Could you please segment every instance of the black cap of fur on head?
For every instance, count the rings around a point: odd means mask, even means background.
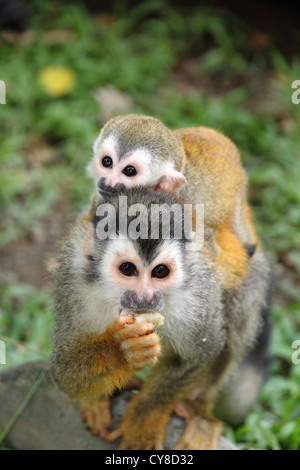
[[[107,241],[111,238],[128,238],[132,240],[138,251],[148,260],[152,259],[155,253],[163,240],[171,240],[176,239],[177,242],[184,246],[191,241],[191,222],[188,214],[185,212],[184,207],[177,199],[162,192],[156,191],[147,187],[139,188],[125,189],[117,191],[113,189],[101,193],[104,202],[97,207],[93,220],[97,235],[103,242]],[[105,231],[108,235],[106,239],[102,238],[97,230],[100,228]]]

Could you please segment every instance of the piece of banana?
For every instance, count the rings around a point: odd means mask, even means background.
[[[164,319],[163,315],[157,312],[141,313],[137,312],[133,312],[129,310],[123,309],[120,314],[120,315],[133,314],[135,319],[135,322],[138,323],[145,321],[153,324],[155,328],[160,326],[164,323]]]

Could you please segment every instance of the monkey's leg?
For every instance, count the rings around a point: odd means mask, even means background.
[[[154,405],[149,409],[146,412],[141,402],[139,395],[136,395],[132,400],[128,411],[120,426],[109,434],[106,439],[109,443],[121,437],[123,438],[121,443],[118,448],[120,450],[137,450],[141,449],[146,450],[163,450],[164,448],[163,444],[165,436],[165,430],[170,418],[175,405],[176,404],[172,402],[167,405]]]
[[[164,378],[167,378],[167,368],[163,361],[154,370],[143,387],[142,391],[132,399],[126,414],[118,428],[110,433],[106,440],[113,441],[122,436],[122,440],[119,446],[119,450],[136,450],[140,449],[151,450],[160,450],[165,449],[163,445],[165,434],[165,430],[175,406],[175,394],[172,394],[172,388],[164,383]],[[174,389],[176,389],[176,376],[174,378]]]
[[[218,447],[218,442],[223,430],[223,423],[210,415],[208,411],[208,405],[200,401],[197,400],[193,401],[179,402],[175,409],[176,414],[186,419],[186,428],[184,433],[179,442],[175,445],[174,450],[216,450]]]
[[[178,401],[177,395],[181,390],[186,388],[190,381],[194,381],[195,366],[187,361],[182,360],[176,356],[162,359],[153,371],[145,383],[141,392],[132,399],[127,412],[119,427],[110,433],[107,440],[112,441],[122,436],[122,440],[119,449],[126,450],[136,450],[140,449],[151,450],[160,450],[164,449],[164,443],[166,427]]]
[[[100,397],[95,399],[85,399],[80,402],[81,417],[86,424],[88,429],[93,436],[99,436],[104,439],[106,439],[106,437],[109,433],[112,425],[111,400],[109,397]],[[137,377],[133,377],[125,387],[124,390],[141,390],[143,381]]]

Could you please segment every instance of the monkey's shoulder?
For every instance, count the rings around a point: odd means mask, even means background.
[[[197,162],[209,163],[219,161],[228,162],[231,164],[240,165],[240,154],[235,144],[230,139],[220,132],[208,127],[200,126],[196,127],[178,129],[174,131],[175,135],[180,139],[183,145],[188,161],[196,163]]]

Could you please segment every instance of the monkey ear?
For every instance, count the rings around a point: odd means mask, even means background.
[[[165,192],[173,194],[180,190],[186,183],[186,179],[182,173],[178,171],[174,170],[172,170],[162,177],[158,182],[155,188],[165,191]]]

